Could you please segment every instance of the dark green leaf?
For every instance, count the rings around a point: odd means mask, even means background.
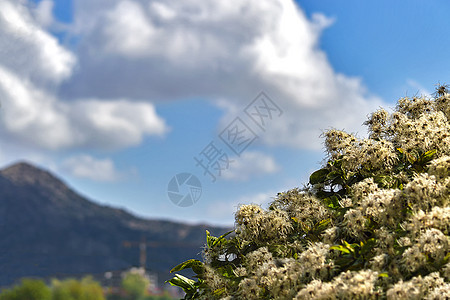
[[[312,185],[324,182],[327,177],[329,170],[325,168],[316,171],[311,174],[310,177],[309,181]]]
[[[316,223],[314,230],[318,232],[320,232],[326,229],[330,223],[331,221],[331,219],[329,218],[327,219],[321,220],[320,222]]]
[[[233,230],[230,231],[224,234],[219,237],[213,242],[212,247],[216,246],[219,242],[220,243],[226,239],[224,238],[233,232],[235,231]]]
[[[375,239],[373,238],[371,238],[362,243],[361,249],[361,253],[364,254],[369,253],[374,247],[376,243]]]
[[[226,265],[217,269],[217,272],[223,276],[223,277],[228,278],[233,278],[237,276],[234,273],[232,266],[228,264],[229,265]]]
[[[216,289],[213,293],[214,296],[220,296],[227,290],[224,288],[219,288],[221,289]]]
[[[339,202],[339,198],[335,195],[331,195],[333,196],[328,197],[323,200],[326,205],[330,208],[332,209],[336,209],[340,208]]]
[[[335,181],[337,179],[341,178],[343,174],[342,173],[340,170],[335,170],[337,171],[333,171],[327,174],[326,179],[331,181]]]
[[[190,279],[178,274],[175,274],[175,277],[169,280],[168,282],[173,286],[177,286],[181,288],[187,293],[191,292],[196,289],[195,284],[196,283],[194,280]]]
[[[435,149],[433,150],[428,151],[421,155],[420,160],[419,158],[419,163],[422,165],[424,165],[433,159],[437,151]]]
[[[180,271],[188,268],[192,268],[193,271],[197,274],[202,274],[204,270],[204,267],[202,262],[198,260],[194,259],[190,259],[190,260],[184,262],[174,267],[170,272],[171,273]]]

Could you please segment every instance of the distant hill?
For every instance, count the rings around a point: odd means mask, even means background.
[[[205,242],[205,229],[218,236],[229,229],[202,225],[192,225],[160,220],[150,220],[139,218],[123,210],[97,204],[81,196],[53,174],[27,163],[22,162],[0,170],[0,286],[8,285],[20,278],[26,276],[47,277],[61,275],[100,274],[107,271],[116,270],[139,265],[139,247],[125,247],[124,241],[139,241],[144,237],[149,242],[153,242],[153,247],[148,248],[147,268],[158,273],[162,281],[169,277],[168,272],[173,266],[187,259],[197,256]]]

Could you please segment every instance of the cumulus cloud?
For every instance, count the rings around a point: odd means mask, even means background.
[[[59,45],[57,39],[40,27],[32,15],[30,7],[25,0],[13,1],[4,0],[0,2],[0,66],[14,71],[15,74],[23,80],[29,80],[41,84],[56,84],[69,77],[72,73],[73,68],[76,62],[76,58],[74,54]]]
[[[41,0],[43,1],[39,2],[34,11],[35,18],[38,23],[43,27],[46,28],[50,27],[55,21],[53,15],[54,2],[51,0]]]
[[[267,155],[263,153],[254,151],[248,151],[243,153],[240,157],[236,157],[231,159],[233,161],[230,165],[230,168],[224,172],[223,171],[222,178],[229,180],[247,180],[253,177],[258,176],[269,174],[279,171],[280,167],[276,163],[273,157]]]
[[[62,164],[62,169],[72,175],[77,177],[90,179],[96,181],[116,181],[123,177],[124,173],[119,172],[116,168],[113,161],[109,159],[97,159],[91,156],[87,155],[81,155],[66,159]]]
[[[163,119],[158,116],[152,103],[137,100],[131,102],[121,98],[98,99],[94,98],[81,98],[68,100],[55,94],[59,84],[71,77],[77,63],[77,59],[74,53],[60,45],[57,39],[43,29],[40,23],[48,24],[51,20],[52,1],[43,1],[35,8],[31,7],[26,0],[19,1],[0,1],[0,96],[2,107],[1,134],[11,142],[41,149],[57,150],[75,148],[93,148],[114,149],[137,145],[148,135],[163,135],[168,129]]]
[[[318,43],[322,31],[336,21],[318,13],[309,18],[293,0],[247,0],[234,3],[224,0],[213,1],[189,0],[81,0],[73,2],[74,22],[67,33],[76,39],[77,45],[72,49],[65,48],[44,28],[54,21],[51,15],[53,1],[45,0],[33,9],[27,0],[2,0],[0,4],[0,95],[5,105],[4,133],[30,145],[56,150],[77,147],[120,148],[138,144],[148,135],[160,135],[167,131],[167,127],[155,111],[153,102],[199,98],[217,101],[225,111],[224,123],[228,121],[262,90],[266,91],[284,111],[283,117],[272,123],[265,133],[260,135],[262,141],[268,144],[287,145],[301,148],[318,149],[320,131],[332,127],[354,131],[360,130],[366,114],[382,105],[381,100],[368,94],[360,79],[336,73]]]
[[[346,76],[335,72],[318,43],[323,29],[340,20],[334,20],[318,13],[308,19],[302,9],[293,0],[270,0],[266,1],[248,0],[234,3],[224,0],[210,2],[198,0],[175,1],[141,0],[81,0],[74,3],[76,10],[74,31],[82,37],[78,49],[79,69],[63,86],[59,92],[68,97],[118,97],[160,100],[176,100],[197,97],[219,101],[227,113],[225,119],[234,118],[234,114],[263,89],[286,111],[282,119],[273,124],[262,138],[264,142],[313,149],[320,148],[319,134],[323,130],[332,127],[359,132],[366,115],[383,104],[381,100],[367,92],[360,78]]]
[[[129,102],[122,100],[82,100],[71,102],[65,102],[57,101],[53,96],[38,88],[29,82],[21,80],[15,74],[0,66],[0,93],[2,100],[3,116],[2,120],[4,133],[13,137],[17,141],[28,145],[52,150],[72,148],[98,148],[111,149],[140,144],[145,135],[163,135],[167,129],[163,120],[158,117],[152,104],[140,102]]]

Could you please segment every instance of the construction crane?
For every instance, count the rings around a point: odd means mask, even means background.
[[[139,267],[145,270],[146,269],[147,255],[147,248],[168,247],[179,247],[186,248],[195,247],[199,247],[199,244],[189,243],[175,242],[163,242],[147,241],[145,236],[143,235],[140,241],[123,241],[123,246],[128,248],[135,247],[139,247]]]

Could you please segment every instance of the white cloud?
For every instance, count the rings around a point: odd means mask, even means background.
[[[267,155],[263,153],[254,151],[252,152],[246,151],[239,157],[230,158],[234,161],[230,165],[229,169],[223,172],[222,178],[230,180],[247,180],[255,176],[259,176],[272,173],[277,172],[280,168],[276,163],[273,157]]]
[[[153,2],[149,4],[150,6],[150,11],[155,11],[155,12],[161,19],[166,20],[172,20],[177,16],[177,12],[175,11],[165,4],[161,2]]]
[[[11,135],[17,141],[31,146],[53,150],[85,147],[109,149],[136,145],[140,143],[145,135],[161,135],[165,133],[167,128],[163,120],[158,117],[152,104],[140,102],[129,102],[122,100],[81,100],[70,102],[59,102],[51,95],[29,83],[22,81],[14,74],[0,67],[0,94],[2,101],[2,111],[3,115],[0,121],[3,125],[6,134]]]
[[[155,30],[148,21],[142,8],[138,3],[131,1],[122,1],[111,11],[106,16],[106,22],[111,26],[103,27],[104,34],[107,38],[107,44],[104,45],[106,51],[117,52],[124,55],[135,56],[141,56],[150,50],[148,46],[148,40],[155,34]]]
[[[336,73],[318,44],[322,30],[334,21],[321,14],[314,14],[310,21],[293,0],[248,0],[232,3],[226,0],[211,1],[193,0],[180,1],[134,0],[74,0],[74,23],[69,34],[76,37],[78,45],[71,51],[60,45],[57,39],[43,28],[52,22],[51,10],[53,1],[44,0],[34,10],[26,0],[1,0],[0,8],[0,95],[10,116],[3,121],[6,133],[25,143],[48,149],[58,149],[78,147],[120,148],[139,144],[145,136],[162,134],[168,130],[164,122],[156,113],[152,102],[166,100],[200,98],[221,102],[228,121],[262,90],[266,91],[285,112],[282,117],[273,122],[261,138],[265,143],[313,149],[320,148],[319,133],[331,126],[358,132],[366,114],[382,105],[380,99],[368,95],[361,80]]]
[[[0,1],[0,65],[11,70],[23,80],[31,80],[40,84],[54,84],[68,78],[71,74],[76,61],[74,54],[59,45],[57,39],[48,33],[34,20],[26,1],[21,0],[17,1]]]
[[[43,0],[38,3],[38,4],[34,11],[34,13],[36,20],[42,27],[47,28],[51,26],[54,22],[55,21],[53,15],[54,2],[51,0]]]
[[[334,18],[329,18],[324,15],[320,13],[314,13],[312,15],[312,19],[313,21],[312,26],[318,31],[319,35],[321,31],[326,28],[330,26],[335,23],[336,19]]]
[[[136,100],[131,102],[121,98],[96,99],[92,97],[67,100],[56,93],[61,82],[70,78],[76,68],[77,59],[75,54],[60,45],[57,39],[43,29],[41,24],[51,24],[53,1],[43,1],[35,8],[25,0],[18,1],[0,1],[0,99],[2,106],[1,133],[9,142],[24,145],[31,148],[57,150],[75,148],[93,148],[114,149],[137,145],[148,135],[163,135],[168,129],[164,121],[158,116],[152,103]]]
[[[123,100],[82,100],[77,102],[72,105],[72,112],[70,115],[74,124],[73,128],[77,128],[77,134],[80,144],[97,148],[120,148],[128,146],[132,146],[140,144],[145,136],[150,135],[162,135],[166,133],[168,129],[163,119],[158,116],[152,104],[143,102],[134,102]],[[76,137],[74,133],[71,137]]]
[[[82,155],[69,158],[62,163],[62,169],[68,172],[72,175],[77,177],[90,179],[96,181],[116,181],[123,177],[124,175],[116,169],[113,161],[109,159],[97,159],[92,157],[88,155]]]
[[[61,92],[68,97],[88,97],[101,98],[116,97],[163,100],[183,99],[197,97],[220,101],[228,114],[225,119],[232,118],[263,89],[286,111],[282,118],[273,123],[262,137],[264,142],[318,150],[321,144],[318,137],[323,129],[334,127],[351,131],[361,131],[361,126],[367,114],[383,105],[380,99],[368,94],[360,78],[350,77],[335,72],[318,43],[322,30],[336,21],[321,14],[314,14],[310,21],[293,0],[270,0],[266,1],[248,0],[234,3],[224,0],[213,1],[189,0],[184,1],[126,0],[81,0],[76,2],[75,31],[82,37],[78,52],[80,64],[79,72],[63,85]]]
[[[52,97],[29,82],[21,79],[15,74],[0,66],[0,95],[2,102],[2,117],[1,121],[6,134],[13,136],[16,140],[23,142],[29,145],[52,148],[52,149],[67,146],[70,141],[70,136],[67,135],[68,127],[68,122],[62,115],[58,113],[59,107]]]

